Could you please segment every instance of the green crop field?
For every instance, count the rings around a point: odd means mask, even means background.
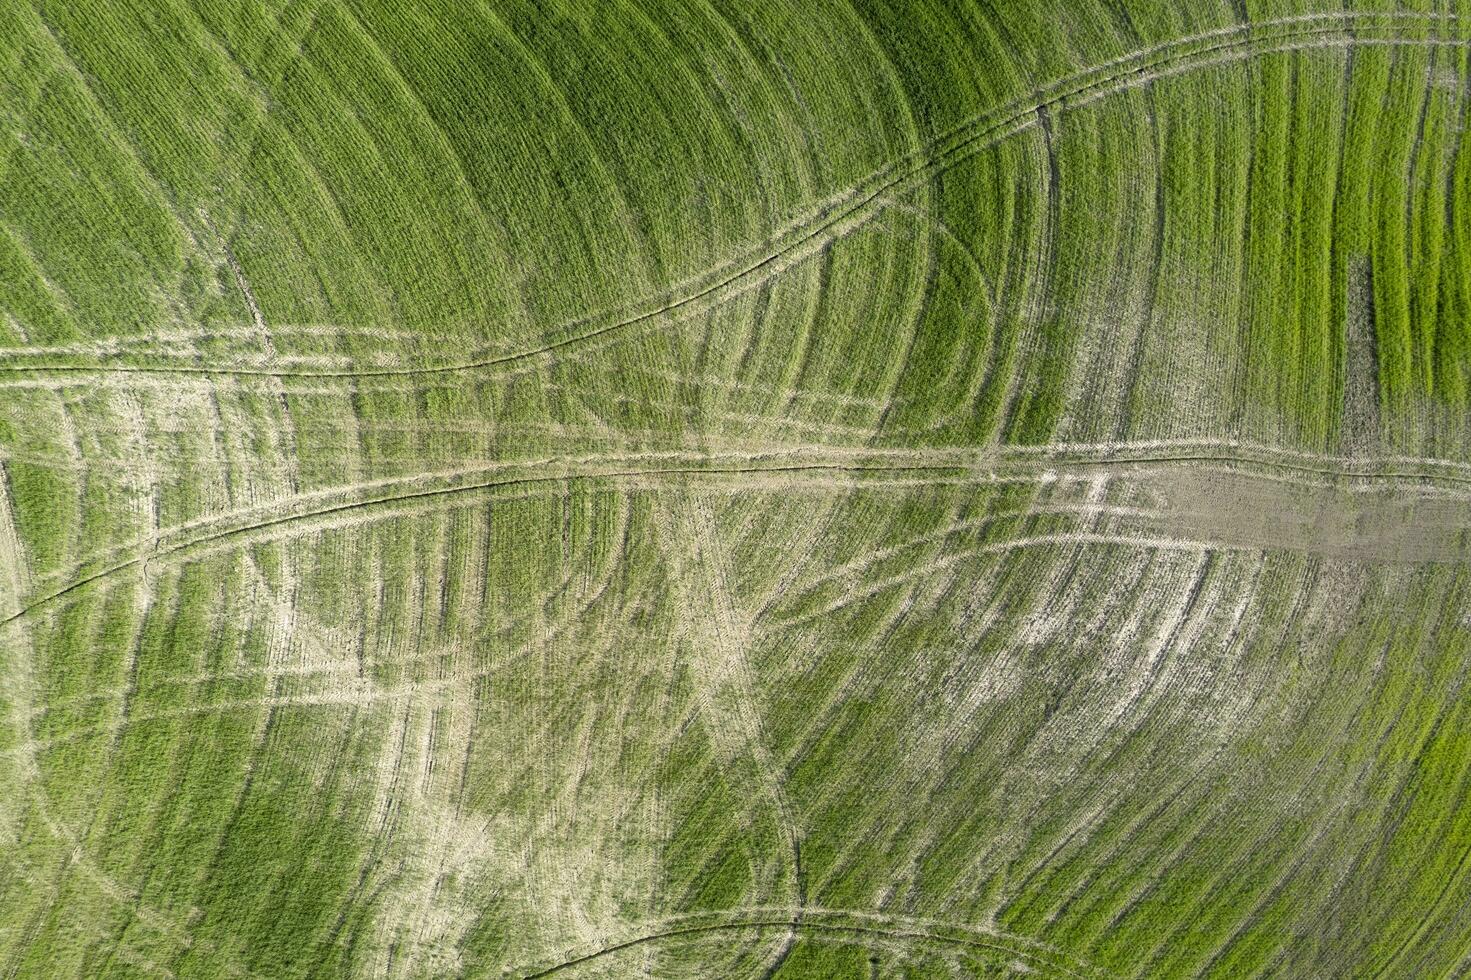
[[[0,0],[0,978],[379,978],[1404,978],[1471,978],[1471,0]]]

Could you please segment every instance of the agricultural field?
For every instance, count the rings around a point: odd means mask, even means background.
[[[399,978],[1455,978],[1471,971],[1471,0],[0,0],[0,978]]]

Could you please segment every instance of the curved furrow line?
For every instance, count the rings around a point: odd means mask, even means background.
[[[716,522],[703,499],[688,493],[676,494],[657,522],[670,565],[678,571],[677,578],[684,582],[682,605],[700,612],[686,621],[690,646],[686,668],[695,682],[697,707],[723,764],[744,756],[756,772],[752,795],[769,803],[782,842],[780,860],[789,863],[791,898],[799,909],[806,903],[805,878],[801,861],[801,835],[782,766],[773,758],[769,733],[757,708],[756,682],[750,661],[754,640],[750,620],[744,616],[731,589]]]
[[[1219,29],[1155,45],[1095,66],[1035,90],[1029,101],[1017,101],[961,124],[916,152],[871,174],[860,183],[835,195],[753,253],[685,281],[683,294],[667,290],[652,308],[625,314],[600,324],[587,316],[558,328],[548,342],[522,350],[434,366],[348,370],[308,370],[199,365],[132,365],[40,363],[0,365],[0,374],[39,373],[70,374],[155,374],[360,379],[418,377],[489,369],[531,360],[616,331],[650,324],[662,318],[694,316],[763,284],[870,221],[883,210],[886,196],[923,181],[1017,134],[1037,126],[1043,113],[1079,108],[1114,93],[1161,78],[1249,57],[1316,47],[1385,44],[1434,47],[1471,45],[1471,37],[1401,37],[1395,28],[1407,25],[1459,24],[1454,14],[1342,12],[1305,15]]]
[[[1406,935],[1372,976],[1372,980],[1380,980],[1398,965],[1408,950],[1419,941],[1438,919],[1454,891],[1458,887],[1471,864],[1471,847],[1463,851],[1456,864],[1437,893],[1431,909],[1418,918],[1412,931]]]
[[[1190,565],[1155,554],[1143,554],[1105,564],[1113,592],[1091,627],[1092,634],[1114,638],[1096,649],[1095,655],[1114,664],[1118,682],[1079,687],[1076,679],[1058,693],[1052,709],[1027,728],[1018,741],[1017,756],[1035,760],[1061,732],[1087,718],[1075,755],[1049,781],[1050,792],[1023,791],[1010,818],[1022,825],[1046,826],[1049,802],[1056,813],[1072,811],[1090,820],[1095,798],[1088,790],[1094,757],[1109,746],[1113,729],[1102,717],[1105,713],[1117,723],[1125,714],[1136,715],[1153,700],[1149,691],[1158,683],[1160,660],[1165,653],[1168,632],[1182,625],[1187,596],[1186,581],[1198,578],[1203,567],[1214,559],[1211,551],[1196,551]],[[975,875],[999,861],[1020,872],[1030,850],[1016,841],[1000,838],[971,858],[966,867]],[[1010,873],[992,903],[992,917],[1019,921],[1010,903]],[[1009,776],[1003,775],[1000,787],[990,795],[1018,793]],[[1037,590],[1039,595],[1056,594],[1057,586],[1050,584]],[[1050,930],[1054,925],[1049,917],[1041,925]],[[1017,887],[1017,893],[1032,895]]]
[[[1299,849],[1297,856],[1277,874],[1271,885],[1258,899],[1239,924],[1217,947],[1201,972],[1219,973],[1218,965],[1226,958],[1233,947],[1262,916],[1263,910],[1278,901],[1293,879],[1301,875],[1306,862],[1321,855],[1323,840],[1337,828],[1329,821],[1318,827]],[[1427,746],[1435,740],[1447,718],[1461,710],[1461,691],[1467,675],[1464,661],[1444,701],[1440,705],[1406,757],[1421,759]],[[1399,781],[1392,792],[1376,799],[1373,815],[1379,817],[1384,827],[1395,827],[1395,821],[1391,814],[1400,809],[1415,792],[1410,788],[1414,775],[1408,775]],[[1413,618],[1432,624],[1437,613],[1446,618],[1455,618],[1448,611],[1457,608],[1454,581],[1426,599]],[[1439,917],[1441,903],[1448,890],[1453,887],[1468,856],[1464,853],[1457,866],[1446,879],[1437,901],[1399,947],[1401,951],[1420,940],[1422,928]],[[1341,799],[1365,798],[1367,782],[1377,771],[1370,762],[1357,769],[1353,782]],[[1335,880],[1329,894],[1337,894],[1344,880],[1361,870],[1361,862],[1370,849],[1367,845],[1352,860],[1336,866]],[[1374,755],[1380,755],[1385,751],[1390,731],[1399,728],[1409,705],[1401,700],[1374,748]],[[1379,977],[1398,964],[1399,954],[1392,954],[1373,976]],[[1279,951],[1267,970],[1278,969],[1287,952],[1285,948]],[[1436,624],[1429,632],[1427,646],[1435,647],[1439,628]],[[1355,810],[1354,820],[1369,819],[1370,812]],[[1345,724],[1336,738],[1346,742],[1349,726]],[[1331,815],[1342,818],[1341,805]],[[1321,881],[1323,873],[1319,870],[1312,873]]]
[[[903,302],[891,310],[896,318],[892,327],[897,357],[891,365],[886,365],[880,378],[873,379],[867,387],[885,402],[874,425],[877,432],[884,429],[909,368],[935,286],[939,265],[936,235],[932,229],[928,234],[917,236],[908,256],[896,243],[893,264],[885,262],[885,276],[890,281],[904,274],[906,264],[916,273],[904,292]],[[915,118],[915,107],[910,103],[905,84],[890,54],[853,0],[843,0],[867,44],[876,54],[885,71],[904,122],[902,140],[916,146],[915,153],[922,157],[929,155],[922,131]],[[899,178],[908,193],[918,196],[921,210],[930,210],[938,191],[936,172]],[[888,203],[882,190],[868,197],[858,210],[867,214],[863,222],[879,217]]]
[[[525,980],[539,980],[626,950],[667,940],[726,932],[779,929],[908,942],[933,942],[983,954],[990,953],[1019,958],[1035,969],[1050,971],[1050,975],[1082,980],[1112,976],[1099,968],[1028,938],[966,925],[874,912],[854,912],[837,909],[753,908],[722,913],[717,921],[680,924],[681,919],[666,920],[651,931],[547,966],[516,969],[507,974]]]
[[[415,681],[387,687],[358,677],[356,663],[345,662],[324,666],[316,673],[320,676],[341,675],[343,683],[324,690],[194,703],[71,728],[63,733],[42,739],[31,739],[0,752],[0,758],[22,758],[99,733],[114,733],[143,722],[231,712],[311,707],[350,707],[399,702],[412,703],[424,697],[463,687],[501,672],[533,649],[535,641],[514,650],[494,664],[456,671],[429,681]],[[1076,531],[1027,536],[1000,541],[939,558],[920,570],[918,575],[939,572],[981,555],[997,555],[1030,548],[1090,545],[1139,548],[1146,551],[1191,553],[1203,557],[1227,552],[1258,553],[1258,548],[1240,548],[1209,542],[1119,535],[1089,531]],[[860,596],[847,596],[820,613],[784,620],[783,626],[798,625],[904,583],[907,575],[881,582]],[[207,684],[228,675],[201,675],[177,680],[182,684]],[[401,663],[420,663],[443,656],[441,649]],[[32,723],[47,709],[33,709],[25,713]],[[115,690],[97,693],[98,698],[117,695]],[[558,633],[556,627],[543,641]]]
[[[1081,466],[1093,463],[1126,463],[1167,459],[1203,458],[1214,453],[1266,467],[1279,464],[1289,469],[1302,464],[1321,464],[1349,477],[1353,467],[1378,472],[1387,467],[1406,467],[1429,480],[1471,477],[1471,463],[1448,457],[1393,454],[1370,455],[1329,453],[1242,439],[1197,437],[1091,442],[1056,441],[1047,443],[952,446],[877,447],[853,443],[769,439],[703,434],[700,445],[722,447],[715,452],[752,457],[812,452],[836,455],[906,454],[916,458],[1002,463],[1050,460]],[[528,431],[595,441],[593,437],[670,436],[667,431],[651,429],[621,430],[615,434],[574,426],[497,426],[465,420],[460,422],[362,422],[365,428],[383,432],[418,434],[428,430],[469,435],[518,434]],[[379,479],[371,482],[384,484],[403,479],[461,475],[471,470],[487,470],[515,465],[530,466],[614,458],[601,454],[578,459],[558,455],[526,460],[456,458],[456,468]],[[0,464],[11,460],[53,467],[78,466],[86,462],[73,454],[18,453],[0,449]],[[674,458],[704,454],[680,442],[664,448],[651,448],[616,458]],[[867,427],[846,426],[836,433],[817,428],[803,439],[870,435]],[[99,456],[93,452],[88,458],[102,458],[111,472],[128,463],[123,455]],[[106,429],[89,422],[89,432],[125,432],[120,428]],[[337,486],[312,492],[325,496],[343,489]],[[775,424],[799,425],[792,420],[772,419]],[[154,429],[175,435],[184,429]]]
[[[1168,637],[1159,644],[1159,653],[1167,657],[1175,649],[1194,650],[1200,637],[1215,614],[1215,607],[1220,597],[1218,589],[1202,593],[1211,569],[1203,569],[1193,588],[1179,592],[1179,604],[1171,617],[1173,623]],[[1150,875],[1146,883],[1130,894],[1115,899],[1122,903],[1098,932],[1104,936],[1114,934],[1142,897],[1157,888],[1160,877],[1172,866],[1171,859],[1179,854],[1189,853],[1189,841],[1178,845],[1174,853],[1166,853],[1156,858],[1156,873]],[[1180,705],[1160,707],[1157,700],[1165,695],[1157,690],[1150,703],[1130,712],[1135,718],[1127,729],[1129,736],[1146,733],[1154,720],[1151,716],[1162,709],[1165,713],[1181,711]],[[1110,772],[1127,751],[1128,736],[1124,740],[1114,745],[1100,761],[1090,764],[1089,769],[1096,773]],[[1090,879],[1086,886],[1081,884],[1074,887],[1066,902],[1049,914],[1049,922],[1061,917],[1075,901],[1093,891],[1094,880]],[[1180,789],[1168,799],[1173,800],[1198,774],[1200,767],[1195,767]],[[1192,624],[1191,636],[1182,643],[1179,635]],[[1129,844],[1125,836],[1116,846],[1116,852]],[[1160,687],[1173,687],[1167,678],[1160,678]],[[1100,900],[1096,893],[1090,896],[1096,909]],[[1145,824],[1140,817],[1130,826],[1136,828]],[[1099,938],[1088,932],[1089,943]],[[1203,613],[1200,606],[1203,595],[1206,600]],[[1105,897],[1114,897],[1106,890],[1101,890]]]
[[[1407,953],[1422,943],[1426,934],[1436,923],[1444,921],[1443,911],[1457,889],[1461,887],[1467,870],[1471,865],[1471,847],[1461,852],[1454,866],[1445,877],[1429,908],[1412,921],[1412,926],[1382,961],[1372,975],[1372,980],[1380,980],[1398,968]],[[1426,748],[1434,739],[1447,718],[1456,714],[1461,702],[1465,671],[1464,664],[1447,704],[1442,704],[1410,758],[1423,759]],[[1406,796],[1414,796],[1414,791],[1409,787],[1413,777],[1406,776],[1395,790],[1395,799],[1385,807],[1390,811]],[[1456,609],[1455,592],[1465,592],[1452,584],[1445,589],[1452,597],[1442,594],[1437,603],[1443,610]],[[1455,799],[1464,798],[1468,784],[1467,776],[1463,773],[1458,780],[1460,792]]]
[[[1164,931],[1156,932],[1150,949],[1133,951],[1142,977],[1165,970],[1164,959],[1183,947],[1180,941],[1188,923],[1196,923],[1216,898],[1246,884],[1256,884],[1247,871],[1254,871],[1254,855],[1237,855],[1220,859],[1205,875],[1206,885],[1181,906],[1186,911],[1181,920]],[[1318,685],[1299,705],[1301,722],[1308,727],[1298,732],[1315,731],[1314,740],[1323,745],[1340,744],[1358,717],[1354,711],[1319,709],[1323,702],[1333,696],[1326,685]],[[1306,571],[1291,614],[1284,623],[1280,636],[1285,641],[1298,630],[1308,630],[1311,624],[1321,625],[1330,599],[1320,568]],[[1294,830],[1288,818],[1267,803],[1277,797],[1276,788],[1263,784],[1254,788],[1254,792],[1232,803],[1260,826],[1259,839],[1283,842]],[[1300,854],[1289,866],[1302,859],[1301,852],[1310,850],[1312,842],[1328,832],[1329,824],[1320,823],[1312,830],[1301,829],[1302,837],[1289,847]],[[1211,818],[1197,821],[1182,847],[1189,848],[1209,831],[1211,820],[1220,819],[1221,806],[1219,802]],[[1326,772],[1329,755],[1319,755],[1308,770],[1304,785],[1316,785]],[[1117,926],[1130,909],[1126,906],[1117,910],[1114,918],[1097,929],[1098,936],[1109,936],[1109,926]],[[1151,895],[1161,887],[1162,876],[1151,876],[1138,894]],[[1322,731],[1314,730],[1312,721],[1322,715]]]
[[[295,666],[268,664],[212,672],[208,671],[181,676],[172,676],[154,681],[146,690],[150,695],[168,689],[197,688],[226,681],[302,678],[318,681],[333,678],[357,679],[361,668],[360,660],[344,658],[320,663]],[[74,710],[101,701],[116,700],[126,691],[126,687],[93,688],[85,695],[46,704],[33,704],[28,712],[31,724],[53,712]],[[395,667],[403,668],[432,665],[451,656],[444,648],[434,648],[430,651],[395,657],[392,662]],[[317,694],[289,695],[278,704],[274,701],[257,699],[229,703],[270,707],[299,703],[312,703]],[[417,690],[436,691],[440,686],[426,683],[415,685]],[[513,660],[525,651],[519,647],[509,658]],[[472,674],[461,679],[475,680],[483,675]],[[222,702],[199,709],[205,711],[219,706]],[[37,745],[51,745],[53,741],[39,740]],[[76,732],[68,731],[64,737],[70,738]],[[0,750],[0,758],[8,753]],[[8,752],[13,756],[17,750],[13,749]]]
[[[1127,791],[1116,787],[1103,806],[1095,807],[1058,837],[1056,843],[1045,856],[1033,864],[1017,884],[998,903],[998,908],[1007,908],[1029,895],[1050,895],[1050,881],[1044,888],[1041,884],[1061,862],[1076,859],[1080,841],[1086,841],[1106,818],[1117,797]],[[1116,836],[1118,841],[1109,847],[1099,868],[1116,867],[1120,855],[1142,828],[1153,823],[1205,777],[1206,773],[1226,750],[1226,742],[1216,744],[1197,764],[1191,767],[1172,792],[1131,819]],[[1250,581],[1230,618],[1230,628],[1221,641],[1221,650],[1235,652],[1247,641],[1242,638],[1240,627],[1250,605],[1254,603],[1266,563],[1263,557],[1255,562]],[[1055,907],[1048,912],[1046,921],[1051,926],[1092,886],[1094,877],[1081,876]],[[1262,694],[1258,687],[1248,707],[1239,708],[1235,718],[1247,717]]]
[[[863,575],[876,564],[889,561],[909,551],[941,543],[952,535],[983,531],[999,521],[1039,516],[1114,517],[1147,519],[1162,517],[1166,512],[1158,508],[1144,508],[1122,505],[1035,501],[1024,506],[998,508],[985,512],[982,516],[950,523],[938,529],[908,538],[898,543],[852,560],[799,583],[803,593],[811,592],[831,583],[846,581],[859,584]],[[770,613],[771,606],[767,606],[762,613]]]
[[[980,556],[1001,554],[1032,547],[1062,547],[1088,545],[1135,548],[1149,551],[1190,553],[1204,556],[1216,553],[1253,553],[1261,548],[1215,540],[1086,531],[1066,531],[1005,539],[945,555],[908,571],[870,584],[860,592],[846,594],[818,609],[779,621],[781,626],[788,628],[809,624],[898,587],[926,578]]]
[[[433,697],[495,675],[505,669],[498,665],[444,675],[432,681],[413,682],[390,686],[361,681],[355,670],[343,672],[351,675],[346,683],[334,689],[294,694],[278,694],[210,701],[196,701],[185,706],[130,713],[126,716],[96,721],[72,727],[57,735],[31,740],[0,750],[0,758],[21,758],[75,743],[85,738],[98,735],[114,736],[140,724],[239,712],[262,711],[269,713],[260,722],[267,725],[270,713],[286,708],[337,707],[358,709],[368,705],[405,703],[406,709],[422,698]],[[257,744],[264,735],[258,731],[253,736]],[[517,657],[527,653],[529,647],[516,651]]]
[[[436,481],[453,488],[460,481],[516,469],[534,470],[547,467],[651,461],[707,458],[702,454],[648,452],[577,457],[542,457],[532,460],[464,466],[361,481],[293,494],[272,502],[207,513],[155,531],[147,536],[81,556],[74,562],[37,577],[37,581],[47,585],[95,571],[97,565],[130,556],[142,557],[151,552],[166,552],[188,543],[190,533],[211,534],[244,527],[272,518],[330,510],[337,503],[368,503],[383,499],[394,499],[416,487],[433,488]]]
[[[1270,472],[1274,467],[1292,473],[1335,480],[1359,481],[1443,483],[1458,486],[1471,486],[1471,477],[1423,473],[1410,470],[1375,470],[1345,466],[1340,468],[1327,465],[1316,466],[1282,461],[1265,462],[1248,457],[1219,453],[1201,453],[1134,457],[1118,456],[1107,459],[1059,460],[1051,461],[1059,467],[1093,468],[1115,466],[1145,467],[1193,463],[1257,466]]]
[[[803,478],[818,475],[861,480],[906,475],[971,483],[988,483],[1021,479],[1052,479],[1065,470],[1134,469],[1200,464],[1283,470],[1300,478],[1278,477],[1303,484],[1302,476],[1329,481],[1364,481],[1471,487],[1471,476],[1364,468],[1362,461],[1353,466],[1313,465],[1219,453],[1150,455],[1114,455],[1106,459],[1033,458],[1024,460],[972,450],[948,451],[861,450],[817,451],[811,449],[747,454],[690,453],[613,455],[500,466],[470,472],[474,474],[509,473],[504,476],[425,487],[420,477],[374,482],[289,499],[285,512],[271,508],[228,512],[226,521],[202,517],[188,526],[198,534],[173,541],[179,529],[169,529],[119,558],[35,599],[0,621],[2,628],[95,582],[132,568],[145,570],[152,561],[168,561],[271,540],[268,532],[278,528],[324,529],[320,520],[425,500],[441,501],[472,492],[555,485],[571,481],[604,480],[623,483],[761,475]],[[685,465],[629,467],[628,462],[652,459]],[[382,492],[355,499],[350,495],[365,486]],[[313,509],[291,510],[304,502],[326,502]],[[537,472],[541,465],[561,467],[556,473]]]
[[[146,570],[153,561],[167,562],[274,540],[267,533],[277,528],[303,526],[307,532],[326,528],[312,522],[374,508],[381,508],[423,500],[442,500],[469,493],[532,486],[544,486],[584,480],[630,481],[771,474],[796,475],[819,473],[865,476],[898,473],[931,474],[952,471],[956,477],[964,477],[963,468],[951,465],[915,464],[884,465],[829,463],[794,463],[785,465],[720,467],[696,466],[643,469],[595,469],[493,479],[447,487],[414,490],[365,500],[349,501],[316,510],[282,516],[207,533],[175,545],[142,552],[92,572],[27,604],[21,609],[0,620],[0,627],[5,627],[85,587],[129,569]]]
[[[1064,443],[987,449],[955,448],[880,449],[795,443],[709,451],[671,449],[565,457],[547,456],[521,461],[495,462],[382,478],[306,492],[269,504],[203,515],[160,530],[144,538],[91,553],[38,579],[43,583],[81,574],[97,563],[150,549],[164,550],[178,544],[173,540],[191,531],[224,530],[237,520],[243,526],[253,520],[266,519],[277,511],[318,503],[329,506],[336,497],[363,503],[395,495],[399,491],[437,480],[449,482],[511,470],[654,462],[757,461],[775,459],[842,461],[907,461],[947,468],[999,467],[1013,473],[1018,467],[1027,472],[1048,464],[1062,468],[1137,467],[1195,462],[1253,466],[1341,480],[1419,481],[1430,485],[1471,486],[1471,465],[1453,460],[1404,456],[1358,457],[1308,452],[1242,441],[1201,439],[1087,444]],[[1146,451],[1167,448],[1176,452],[1162,453]]]
[[[341,505],[383,502],[411,497],[415,489],[438,490],[475,489],[489,484],[473,483],[474,478],[518,470],[532,474],[539,470],[651,463],[755,462],[785,459],[810,462],[813,457],[836,463],[867,460],[924,462],[938,468],[959,468],[970,464],[963,452],[888,451],[792,444],[788,446],[756,447],[748,450],[704,451],[675,449],[622,453],[588,454],[574,457],[552,456],[426,471],[349,483],[296,494],[268,503],[205,514],[156,531],[142,538],[86,554],[70,564],[37,578],[43,584],[93,573],[101,563],[171,551],[190,542],[189,533],[211,535],[246,529],[272,519],[332,512]]]
[[[140,892],[116,880],[89,854],[84,837],[57,817],[37,767],[36,751],[40,744],[30,739],[28,727],[26,740],[6,750],[5,755],[17,761],[21,769],[21,798],[33,806],[47,832],[71,848],[72,855],[59,882],[68,874],[76,874],[89,880],[104,898],[123,912],[130,924],[135,924],[158,936],[178,950],[193,948],[215,952],[218,947],[194,934],[192,921],[173,910],[160,909],[145,902]],[[7,651],[11,658],[9,666],[19,673],[19,679],[13,676],[4,689],[19,717],[35,717],[36,697],[28,690],[34,683],[35,641],[26,631],[26,624],[17,616],[6,620],[3,625],[15,628],[20,634],[19,641]],[[166,968],[141,954],[131,953],[137,962],[131,964],[165,976],[173,976]],[[230,959],[222,967],[227,975],[259,980],[258,976]],[[24,565],[17,562],[7,575],[17,578],[24,573]],[[8,508],[8,499],[4,495],[4,482],[0,479],[0,508]]]

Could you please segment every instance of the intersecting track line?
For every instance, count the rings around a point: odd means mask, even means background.
[[[564,457],[550,456],[383,477],[303,492],[283,501],[203,515],[155,532],[151,537],[91,553],[41,579],[79,572],[92,563],[151,542],[156,547],[185,532],[218,527],[229,520],[263,517],[274,507],[320,501],[327,506],[334,496],[382,489],[392,496],[393,490],[420,481],[458,479],[499,470],[638,462],[704,462],[812,457],[917,461],[938,465],[969,466],[1055,463],[1066,466],[1140,465],[1193,461],[1245,464],[1348,479],[1418,480],[1471,485],[1471,464],[1435,457],[1387,456],[1368,458],[1319,453],[1237,440],[1183,439],[1100,443],[1059,443],[1015,446],[889,449],[854,446],[791,443],[750,446],[735,445],[715,452],[674,449]],[[1390,470],[1395,466],[1427,467],[1431,470]]]
[[[641,324],[713,297],[728,289],[743,290],[745,281],[760,282],[787,267],[781,262],[868,220],[865,212],[886,193],[931,170],[945,167],[1031,126],[1026,120],[1040,111],[1084,94],[1094,98],[1136,83],[1134,78],[1161,67],[1149,63],[1044,99],[971,134],[947,149],[941,139],[914,162],[909,158],[868,178],[882,178],[878,189],[860,199],[819,211],[815,222],[798,225],[793,240],[731,274],[657,308],[524,351],[479,360],[434,367],[341,371],[286,371],[198,366],[88,365],[62,364],[0,365],[0,372],[119,373],[286,377],[371,377],[438,374],[487,368],[530,359],[609,332]],[[369,501],[358,501],[212,533],[157,554],[165,557],[243,538],[263,530],[346,512],[417,499],[441,498],[468,491],[575,480],[814,472],[933,472],[964,469],[964,464],[852,465],[817,463],[762,467],[714,468],[692,467],[546,475],[486,481],[471,485],[421,490]],[[780,928],[942,942],[1031,958],[1042,952],[1027,953],[998,942],[949,936],[916,926],[861,925],[777,918],[692,926],[644,935],[524,976],[541,978],[631,946],[679,936],[745,929]],[[1177,56],[1186,71],[1192,61],[1213,53],[1240,50],[1257,43],[1273,43],[1345,33],[1357,13],[1338,13],[1243,25],[1171,42],[1121,58],[1117,63],[1197,43],[1208,36],[1244,35],[1232,41]],[[1471,485],[1471,479],[1402,472],[1354,471],[1275,462],[1284,469],[1355,479],[1434,480]],[[101,578],[151,560],[143,554],[93,573],[0,620],[0,627],[15,624],[32,611]],[[1250,463],[1258,461],[1225,455],[1065,461],[1068,466],[1116,466],[1134,463],[1207,462]],[[1252,30],[1276,24],[1312,22],[1319,19],[1340,25],[1288,33],[1276,38],[1252,38]],[[1368,29],[1380,29],[1399,22],[1436,20],[1434,15],[1387,14]],[[1465,45],[1468,41],[1407,38],[1388,43]],[[1075,977],[1084,975],[1046,961],[1045,966]],[[1347,36],[1338,43],[1376,43]],[[1266,46],[1259,53],[1282,50]],[[864,194],[863,185],[849,193]]]
[[[1042,113],[1050,109],[1065,111],[1148,81],[1245,57],[1323,46],[1390,44],[1413,46],[1471,46],[1471,38],[1405,37],[1393,33],[1398,26],[1460,23],[1455,14],[1345,11],[1297,16],[1218,29],[1144,48],[1035,89],[1032,102],[1015,102],[963,122],[919,150],[870,174],[856,185],[829,197],[808,219],[798,220],[757,254],[716,268],[736,270],[710,280],[711,271],[691,277],[692,290],[650,309],[520,351],[435,366],[346,370],[298,370],[200,365],[72,364],[56,363],[0,364],[0,373],[155,374],[362,379],[425,376],[487,369],[528,360],[616,331],[648,323],[711,299],[712,307],[756,287],[875,217],[887,204],[889,194],[950,167],[1036,125]],[[559,329],[576,330],[591,318],[583,317]],[[1364,32],[1384,32],[1384,37],[1367,36]],[[1265,30],[1287,28],[1262,37]]]
[[[0,621],[0,627],[8,626],[35,611],[85,586],[129,568],[142,567],[157,558],[165,558],[213,544],[231,542],[268,529],[362,509],[422,499],[444,498],[463,493],[512,487],[561,483],[577,480],[619,480],[666,477],[713,476],[735,476],[754,473],[782,474],[818,471],[837,472],[933,472],[950,469],[958,471],[963,467],[927,465],[899,465],[877,466],[824,464],[794,464],[785,466],[717,468],[686,467],[643,470],[639,469],[599,471],[522,477],[485,481],[452,487],[416,491],[363,501],[353,501],[314,511],[291,515],[210,534],[149,554],[142,554],[94,572],[40,598]]]
[[[934,942],[989,953],[997,953],[1027,961],[1029,966],[1077,980],[1110,976],[1099,968],[1024,937],[982,931],[973,926],[950,926],[971,935],[947,934],[936,929],[947,924],[884,914],[825,909],[808,910],[805,918],[795,910],[785,917],[769,917],[776,909],[735,909],[725,913],[726,920],[658,929],[545,967],[516,970],[509,974],[524,980],[539,980],[628,949],[663,940],[733,931],[780,929],[876,938]],[[1072,967],[1058,960],[1072,960]],[[834,921],[837,916],[851,921]]]
[[[585,468],[476,481],[452,486],[391,492],[365,500],[350,500],[307,511],[271,517],[238,526],[211,530],[206,519],[193,523],[205,533],[165,547],[160,537],[123,560],[96,570],[38,598],[0,620],[1,629],[93,583],[133,567],[146,570],[149,562],[254,543],[264,531],[294,525],[306,525],[319,519],[421,500],[445,500],[461,494],[518,487],[534,487],[586,480],[624,481],[734,477],[755,475],[794,476],[825,473],[843,476],[929,475],[958,482],[986,483],[1012,476],[1041,475],[1054,470],[1168,466],[1197,463],[1254,466],[1337,480],[1413,482],[1471,487],[1471,476],[1328,466],[1314,465],[1277,459],[1269,461],[1225,453],[1112,454],[1105,458],[1007,458],[975,451],[944,452],[867,450],[812,459],[809,452],[768,454],[788,461],[761,465],[759,455],[737,457],[744,465],[685,465],[643,468],[616,468],[619,456],[604,457],[605,470],[592,465]],[[691,463],[721,463],[719,455],[685,457]],[[584,458],[584,464],[596,463],[595,458]]]

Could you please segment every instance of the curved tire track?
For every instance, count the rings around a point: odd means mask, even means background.
[[[452,500],[464,494],[596,480],[624,483],[759,476],[802,478],[815,475],[864,480],[888,477],[927,477],[971,484],[1054,477],[1059,471],[1134,470],[1196,464],[1255,467],[1268,473],[1278,469],[1296,482],[1348,481],[1410,483],[1454,489],[1458,495],[1471,495],[1471,476],[1400,469],[1374,469],[1368,461],[1303,454],[1314,463],[1225,451],[1142,454],[1112,451],[1102,455],[1076,456],[984,450],[847,450],[806,447],[753,453],[667,454],[668,466],[628,467],[634,459],[649,460],[650,454],[612,455],[576,460],[507,464],[473,472],[509,475],[454,481],[445,486],[422,486],[423,476],[380,481],[290,498],[284,506],[229,512],[222,522],[203,517],[180,527],[192,527],[193,535],[170,541],[179,528],[163,532],[118,560],[89,571],[70,582],[36,598],[0,620],[1,629],[92,584],[129,569],[147,570],[152,561],[175,562],[276,539],[270,532],[282,528],[301,533],[331,529],[330,519],[428,501]],[[352,492],[368,487],[372,494],[354,500]],[[292,510],[305,501],[323,506]],[[543,465],[558,467],[553,473],[540,471]]]
[[[929,942],[970,950],[974,954],[997,954],[1021,959],[1049,975],[1085,980],[1110,976],[1098,968],[1023,937],[962,925],[877,913],[822,909],[791,910],[786,917],[771,915],[779,909],[754,909],[745,911],[735,910],[722,914],[716,921],[677,925],[667,920],[664,927],[546,966],[517,969],[507,974],[525,980],[539,980],[632,948],[673,939],[727,932],[776,929],[910,942]]]
[[[1044,113],[1079,108],[1112,94],[1150,81],[1253,56],[1317,47],[1386,44],[1421,46],[1469,46],[1471,37],[1403,36],[1397,29],[1408,26],[1454,25],[1461,22],[1454,14],[1347,11],[1304,15],[1226,27],[1154,45],[1079,72],[1035,90],[1030,101],[1017,100],[961,124],[909,155],[876,171],[856,185],[833,196],[755,252],[688,279],[685,292],[666,291],[653,307],[597,324],[594,316],[558,327],[546,342],[523,350],[435,366],[341,370],[312,370],[198,365],[67,364],[63,363],[0,364],[0,374],[148,374],[356,380],[431,376],[492,369],[531,360],[604,335],[650,323],[667,316],[689,317],[756,288],[882,213],[888,196],[933,176],[1017,134],[1037,126]]]

